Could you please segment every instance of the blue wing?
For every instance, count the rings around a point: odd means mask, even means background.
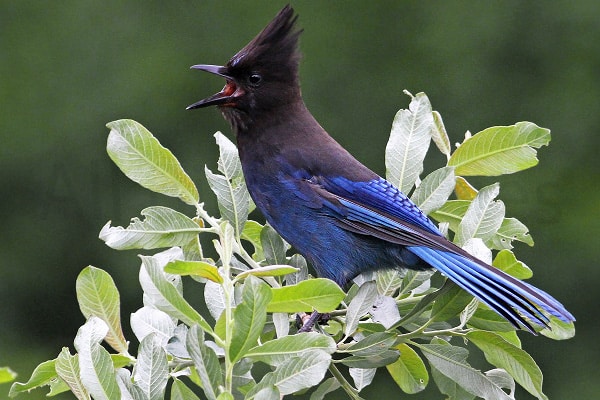
[[[565,322],[574,321],[574,317],[560,303],[547,293],[515,278],[475,258],[443,237],[432,221],[428,219],[416,205],[393,185],[381,178],[365,182],[354,182],[342,177],[329,178],[313,177],[310,182],[313,189],[321,200],[321,206],[327,208],[335,217],[338,225],[356,233],[374,236],[383,240],[405,246],[411,252],[441,272],[455,283],[504,317],[516,327],[534,332],[532,327],[524,317],[541,326],[548,326],[549,319],[545,312],[556,317]]]

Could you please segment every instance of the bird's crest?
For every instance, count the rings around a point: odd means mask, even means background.
[[[295,76],[297,71],[300,58],[300,54],[298,48],[298,38],[302,31],[294,29],[297,18],[292,7],[289,4],[284,7],[264,29],[250,42],[234,56],[233,56],[226,66],[231,69],[239,69],[267,67],[271,71],[290,72]]]

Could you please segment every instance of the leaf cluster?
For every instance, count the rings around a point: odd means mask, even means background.
[[[55,359],[40,364],[26,383],[13,383],[11,397],[48,384],[51,396],[69,390],[79,399],[106,399],[159,400],[170,394],[170,399],[278,399],[289,394],[310,392],[310,400],[322,399],[330,392],[343,389],[351,399],[360,399],[360,391],[371,383],[378,368],[387,372],[403,392],[410,394],[422,391],[432,378],[441,393],[452,399],[513,399],[516,382],[539,400],[547,398],[542,390],[542,372],[523,348],[514,327],[449,281],[434,276],[431,271],[385,270],[359,276],[346,294],[333,281],[310,277],[305,258],[291,252],[288,244],[270,226],[248,219],[254,206],[246,189],[236,146],[218,131],[215,135],[220,154],[216,173],[205,167],[206,178],[218,201],[220,217],[207,214],[195,185],[172,153],[145,128],[131,119],[109,122],[108,154],[125,175],[147,189],[178,198],[195,209],[192,217],[162,205],[147,208],[126,227],[104,225],[99,237],[113,249],[162,249],[151,256],[141,256],[139,279],[143,292],[143,306],[129,317],[138,345],[135,355],[130,354],[130,341],[123,335],[118,288],[108,273],[91,265],[83,269],[76,282],[78,303],[87,320],[74,339],[75,355],[66,346]],[[457,244],[517,278],[530,278],[531,270],[514,256],[513,242],[534,243],[524,223],[506,216],[504,204],[498,199],[498,183],[477,190],[464,178],[475,175],[493,176],[515,172],[537,165],[536,149],[549,143],[550,131],[528,122],[486,129],[474,135],[468,134],[453,152],[440,115],[434,110],[425,94],[419,93],[395,116],[386,153],[387,178],[411,197]],[[296,314],[314,311],[330,314],[330,320],[308,333],[297,333]],[[447,164],[419,180],[431,141],[447,159]],[[484,354],[492,369],[483,372],[469,365],[466,343],[470,342]],[[555,339],[570,338],[575,328],[552,319],[552,329],[540,333]],[[203,292],[208,312],[195,309],[183,294],[184,275],[187,290]],[[217,259],[207,258],[198,237],[210,235]]]

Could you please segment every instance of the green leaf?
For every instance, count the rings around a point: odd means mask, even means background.
[[[529,234],[528,229],[522,222],[515,218],[504,218],[500,227],[496,233],[486,243],[491,249],[512,249],[512,241],[516,240],[528,244],[529,246],[533,246],[534,242],[532,238]]]
[[[499,387],[487,377],[479,371],[472,368],[466,362],[466,358],[468,353],[466,349],[456,346],[436,344],[419,344],[418,346],[423,352],[429,363],[444,375],[453,380],[468,392],[488,400],[511,400],[511,398]]]
[[[168,251],[151,256],[139,256],[142,260],[142,267],[140,270],[140,282],[145,294],[155,307],[180,320],[189,325],[198,324],[204,330],[208,332],[213,332],[210,326],[204,319],[183,297],[182,293],[174,284],[171,279],[172,275],[168,278],[163,269],[166,264],[170,259],[163,260]]]
[[[171,400],[200,400],[198,396],[189,388],[181,381],[177,379],[173,379],[173,384],[171,388]]]
[[[144,394],[144,398],[150,400],[163,400],[169,375],[169,369],[167,359],[167,355],[161,344],[160,340],[155,333],[151,333],[144,338],[140,343],[137,360],[134,370],[134,380],[137,387],[139,387]]]
[[[325,399],[325,395],[332,392],[336,390],[341,386],[339,382],[336,378],[331,377],[322,382],[319,386],[311,395],[309,400],[321,400]]]
[[[254,399],[256,394],[265,387],[274,386],[278,388],[281,395],[285,395],[294,393],[300,390],[314,386],[321,382],[331,362],[331,356],[327,352],[320,350],[308,350],[300,357],[291,358],[280,365],[272,372],[267,373],[258,385],[257,385],[247,394],[246,399]]]
[[[286,260],[286,246],[283,240],[275,230],[270,225],[265,225],[260,234],[261,243],[265,258],[268,264],[285,264]]]
[[[344,331],[345,335],[350,336],[357,328],[360,320],[372,307],[378,295],[376,283],[372,281],[368,282],[365,282],[360,288],[348,306],[346,313],[346,323]]]
[[[455,242],[460,246],[466,243],[468,239],[477,237],[486,240],[493,236],[498,231],[504,217],[505,207],[502,202],[492,200],[499,194],[499,185],[498,183],[482,188],[476,197],[471,203],[463,219],[458,226],[456,231]]]
[[[255,346],[266,322],[267,305],[271,299],[272,295],[269,286],[257,278],[249,277],[245,281],[242,296],[242,301],[236,307],[233,314],[233,327],[231,328],[233,333],[229,349],[229,358],[234,362],[246,356],[247,351]]]
[[[224,278],[220,275],[216,266],[203,261],[191,261],[175,260],[168,263],[165,267],[165,272],[182,276],[191,275],[205,278],[217,283],[222,283]]]
[[[467,200],[448,200],[443,206],[436,210],[431,213],[430,216],[439,222],[444,222],[448,223],[451,230],[456,232],[456,231],[471,203],[471,201]]]
[[[447,133],[441,116],[438,111],[433,111],[432,114],[434,123],[432,133],[432,139],[441,153],[445,155],[449,160],[451,152],[451,147],[450,140]]]
[[[446,280],[445,285],[449,285],[450,289],[435,300],[432,310],[430,319],[433,321],[445,321],[460,314],[463,309],[470,303],[473,298],[474,297],[449,280]]]
[[[67,385],[76,398],[82,400],[90,398],[88,393],[83,384],[80,378],[79,355],[71,355],[68,348],[64,347],[56,360],[55,368],[58,375]]]
[[[411,196],[411,200],[426,214],[428,214],[444,205],[455,188],[454,167],[443,167],[426,176]]]
[[[77,279],[76,284],[76,289],[77,297],[81,311],[86,319],[92,316],[95,316],[101,319],[107,324],[109,331],[105,339],[110,346],[118,352],[123,353],[127,352],[128,344],[124,336],[121,325],[120,314],[120,296],[112,277],[106,272],[101,269],[92,266],[88,266],[82,270]]]
[[[400,357],[393,363],[386,365],[387,370],[396,383],[405,393],[412,394],[417,393],[425,389],[429,380],[429,376],[424,363],[418,354],[412,348],[405,344],[401,344],[396,347],[400,352]]]
[[[264,226],[255,221],[251,220],[247,220],[244,226],[242,233],[241,238],[250,242],[254,246],[255,252],[253,256],[256,260],[260,260],[264,259],[264,257],[261,240],[261,232]]]
[[[271,289],[273,295],[267,309],[268,312],[285,312],[289,313],[302,312],[309,312],[315,310],[321,313],[326,313],[335,310],[340,303],[344,299],[345,294],[335,282],[324,278],[317,278],[299,282],[298,284],[279,288]]]
[[[202,385],[205,394],[209,400],[216,400],[219,391],[219,387],[223,385],[222,371],[217,356],[213,350],[204,344],[204,334],[196,324],[189,329],[186,340],[188,352],[191,356]]]
[[[542,383],[543,377],[541,371],[531,356],[523,350],[508,342],[498,335],[492,332],[478,331],[472,331],[467,334],[467,338],[477,346],[484,353],[486,360],[496,367],[506,370],[515,380],[518,383],[531,394],[542,400],[546,400],[547,396],[542,391]]]
[[[351,353],[356,356],[371,356],[388,351],[392,345],[396,342],[396,334],[389,332],[378,332],[369,335],[362,339],[346,347],[341,347],[338,349],[338,353]]]
[[[111,122],[106,125],[110,130],[107,143],[107,151],[110,157],[126,176],[147,189],[172,197],[178,197],[187,204],[194,205],[199,202],[199,194],[193,182],[185,172],[176,158],[168,149],[164,148],[154,136],[144,127],[135,121],[123,119]]]
[[[0,367],[0,384],[11,382],[17,377],[17,374],[8,367]]]
[[[404,193],[409,193],[423,169],[423,161],[429,147],[434,127],[434,122],[431,105],[425,93],[419,93],[412,98],[408,110],[402,109],[397,112],[393,122],[389,140],[386,147],[385,158],[387,179]]]
[[[463,142],[455,151],[448,162],[448,166],[456,166],[456,175],[469,176],[494,176],[513,173],[535,166],[538,162],[535,149],[548,144],[550,140],[550,131],[529,122],[521,122],[510,126],[500,126],[488,128],[474,135]]]
[[[466,200],[470,201],[474,199],[478,192],[464,177],[458,176],[456,178],[455,193],[458,200]]]
[[[104,241],[110,247],[118,250],[133,249],[153,249],[165,247],[182,246],[187,244],[196,237],[201,231],[200,226],[190,218],[183,214],[166,207],[157,206],[144,209],[140,213],[145,217],[144,221],[134,217],[127,228],[110,226],[111,220],[103,227],[99,235],[100,239]]]
[[[550,329],[546,328],[541,330],[540,333],[545,336],[552,339],[557,340],[564,340],[572,338],[575,334],[574,322],[570,322],[568,323],[561,321],[555,317],[551,316],[549,325]]]
[[[493,266],[519,279],[526,279],[531,278],[533,274],[530,268],[522,262],[517,260],[513,252],[505,249],[498,252],[492,263]]]
[[[468,322],[469,326],[484,330],[499,332],[507,332],[515,330],[514,326],[495,312],[487,308],[481,308],[485,307],[480,304],[479,308],[475,312]]]
[[[251,275],[259,277],[270,276],[281,276],[298,272],[298,269],[289,265],[267,265],[269,266],[260,267],[245,271],[237,275],[236,279],[246,279],[246,277]]]
[[[120,390],[117,383],[115,370],[110,355],[100,344],[102,340],[107,334],[109,329],[106,323],[99,318],[92,316],[88,320],[79,330],[74,341],[75,347],[79,355],[80,377],[82,382],[86,389],[95,400],[121,400],[121,395]]]
[[[28,392],[32,390],[49,384],[52,380],[56,379],[57,375],[55,365],[56,360],[48,360],[38,365],[34,370],[29,380],[25,383],[16,382],[12,384],[9,393],[9,397],[13,398],[17,395],[24,392]]]
[[[275,366],[279,365],[291,358],[302,356],[306,350],[320,349],[331,355],[336,350],[336,346],[335,342],[331,337],[314,332],[306,332],[290,336],[286,336],[269,341],[261,345],[254,347],[247,352],[244,356],[254,360],[263,362]]]
[[[385,366],[394,362],[398,359],[400,353],[396,350],[387,350],[378,353],[366,356],[360,356],[354,355],[340,360],[340,362],[349,367],[354,368],[364,368],[362,369],[379,368]]]

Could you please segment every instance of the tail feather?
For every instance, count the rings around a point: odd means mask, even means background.
[[[415,246],[408,249],[433,267],[437,269],[462,288],[487,305],[518,328],[523,328],[535,334],[532,327],[524,317],[538,325],[548,327],[549,318],[542,310],[566,322],[574,321],[574,317],[556,300],[547,293],[492,267],[459,254],[442,250],[419,246]]]

